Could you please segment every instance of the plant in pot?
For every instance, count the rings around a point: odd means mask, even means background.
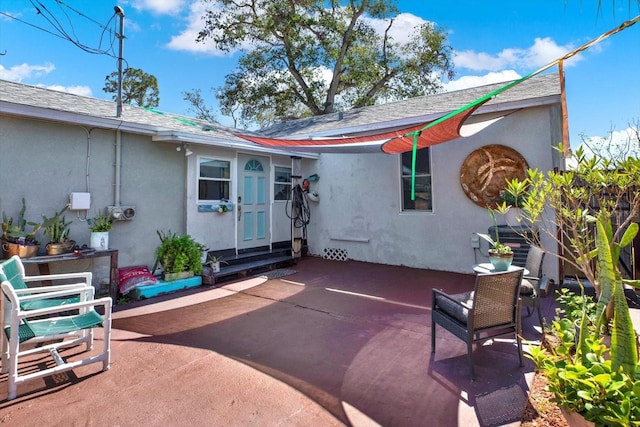
[[[594,286],[596,300],[594,320],[590,321],[586,307],[582,310],[577,324],[565,315],[555,320],[550,328],[544,328],[543,345],[531,345],[530,355],[540,373],[545,376],[554,395],[553,401],[566,413],[567,420],[572,423],[574,418],[592,425],[627,426],[640,424],[640,369],[638,365],[638,346],[623,285],[638,287],[640,282],[623,277],[619,264],[625,247],[631,245],[640,227],[634,222],[640,215],[640,159],[634,156],[624,156],[614,159],[599,155],[587,156],[582,147],[575,151],[575,167],[565,172],[529,170],[527,180],[529,185],[524,193],[523,218],[536,226],[539,232],[534,243],[543,247],[547,244],[545,251],[561,260],[566,268],[574,268],[584,277],[578,277],[579,285],[584,279]],[[547,345],[548,337],[559,337],[559,342],[554,346]],[[517,193],[518,189],[509,184],[506,190]]]
[[[64,213],[68,208],[66,205],[60,212],[57,212],[50,218],[43,215],[42,227],[45,235],[47,235],[49,239],[46,249],[48,255],[56,255],[71,252],[75,246],[76,242],[73,240],[69,239],[70,226],[71,222],[67,222]]]
[[[27,258],[37,255],[40,247],[40,243],[37,239],[37,234],[42,225],[38,223],[25,220],[26,204],[24,197],[22,200],[22,206],[16,221],[15,222],[13,217],[9,218],[3,211],[2,232],[2,252],[4,258],[9,258],[15,254],[23,258]],[[31,228],[29,231],[27,225]]]
[[[496,233],[495,240],[487,234],[479,233],[475,233],[490,244],[490,248],[488,250],[489,259],[491,263],[496,271],[507,271],[511,265],[513,260],[513,255],[512,248],[500,242],[496,216],[494,209],[488,207],[488,211],[494,223]],[[503,205],[496,208],[497,212],[505,212],[508,208]]]
[[[113,221],[110,215],[107,213],[98,211],[95,216],[87,221],[91,231],[90,240],[90,247],[99,250],[106,250],[109,246],[109,232],[113,227]]]
[[[169,281],[201,274],[203,269],[201,253],[206,247],[198,242],[188,235],[180,235],[171,231],[165,232],[158,230],[157,233],[160,239],[160,244],[156,250],[156,257],[152,271],[155,271],[159,264],[163,270],[163,280]]]
[[[503,207],[503,213],[506,224],[513,227],[520,225],[522,220],[521,211],[524,205],[524,193],[526,190],[528,183],[525,181],[519,181],[516,177],[512,180],[507,180],[506,183],[509,188],[511,188],[511,192],[504,189],[500,192],[499,206]]]

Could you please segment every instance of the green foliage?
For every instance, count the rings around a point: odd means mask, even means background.
[[[544,373],[549,383],[549,390],[554,393],[553,401],[571,411],[577,412],[598,425],[614,425],[627,426],[640,421],[640,369],[638,365],[637,342],[617,264],[621,244],[631,242],[637,233],[637,227],[629,227],[620,244],[611,241],[612,229],[609,218],[601,212],[596,223],[598,274],[601,289],[597,303],[586,297],[577,297],[565,291],[558,297],[562,308],[548,332],[559,339],[559,344],[549,349],[534,346],[528,356],[534,361],[538,369]],[[600,331],[607,330],[605,309],[612,300],[614,309],[609,346],[604,344]]]
[[[33,245],[38,244],[36,237],[37,233],[41,228],[41,224],[25,220],[26,206],[25,198],[22,198],[22,206],[15,224],[13,217],[9,218],[3,211],[2,232],[2,239],[8,242],[29,245]],[[32,228],[29,232],[27,229],[27,224]]]
[[[571,265],[582,272],[587,280],[595,286],[599,294],[600,285],[597,275],[595,227],[598,212],[602,212],[610,219],[611,235],[610,242],[619,242],[623,235],[640,213],[640,192],[636,189],[640,181],[640,159],[631,156],[614,160],[596,155],[592,157],[587,156],[583,149],[579,148],[574,154],[575,167],[567,171],[550,171],[545,174],[537,169],[529,169],[527,178],[522,181],[515,180],[507,182],[506,192],[523,199],[522,208],[522,216],[525,221],[536,225],[540,236],[545,235],[556,243],[561,250],[557,251],[555,246],[546,252],[558,257],[562,261]],[[542,240],[535,240],[535,245],[544,246]],[[629,210],[625,212],[618,206],[628,206]],[[562,146],[556,148],[561,152]]]
[[[557,403],[599,425],[620,426],[638,425],[640,421],[640,374],[636,333],[632,324],[623,284],[638,285],[637,281],[623,279],[618,266],[622,249],[631,244],[640,227],[632,221],[640,214],[640,159],[632,156],[607,158],[597,154],[589,158],[581,147],[574,153],[575,167],[565,172],[550,171],[545,174],[538,170],[529,170],[526,181],[506,183],[510,193],[523,196],[522,214],[527,221],[533,224],[562,250],[546,250],[580,270],[595,289],[597,298],[595,303],[586,298],[581,300],[563,301],[562,317],[554,321],[549,332],[560,339],[560,344],[550,349],[534,346],[530,354],[538,369],[546,375]],[[606,344],[605,336],[610,336],[610,344]],[[538,239],[535,244],[543,246]]]
[[[255,124],[265,126],[290,117],[307,117],[434,93],[441,89],[440,80],[434,76],[442,72],[453,77],[451,49],[447,42],[446,32],[429,23],[413,28],[402,29],[410,35],[410,41],[403,46],[390,35],[397,25],[392,19],[399,13],[392,0],[341,1],[299,1],[263,0],[257,8],[254,0],[205,0],[207,11],[203,18],[205,23],[197,38],[199,42],[213,41],[219,49],[230,52],[245,46],[252,46],[239,57],[237,68],[225,77],[225,83],[216,93],[223,114],[232,116],[244,126]],[[384,20],[388,27],[382,35],[371,24],[370,19]],[[327,73],[331,75],[330,82],[326,78]]]
[[[87,222],[92,232],[106,232],[111,231],[113,225],[113,221],[111,217],[108,213],[98,211],[94,217],[87,220]]]
[[[158,83],[156,77],[143,71],[144,70],[133,68],[128,68],[123,72],[122,91],[122,102],[126,104],[135,104],[141,107],[154,108],[159,105],[159,94]],[[113,100],[117,101],[118,85],[118,72],[114,72],[105,77],[105,85],[102,90],[107,93],[113,93]]]
[[[524,206],[525,198],[525,193],[527,189],[528,183],[527,181],[519,181],[516,177],[511,180],[506,180],[507,187],[500,192],[500,200],[501,204],[511,207],[521,208]]]
[[[177,273],[185,271],[193,271],[194,274],[199,275],[202,271],[203,267],[201,257],[201,252],[205,249],[204,245],[197,242],[188,235],[179,235],[170,231],[164,232],[158,230],[157,233],[161,242],[160,246],[156,250],[156,258],[153,268],[153,272],[160,263],[166,273]]]
[[[70,225],[71,221],[67,222],[64,213],[68,208],[66,205],[60,212],[57,212],[50,218],[43,215],[42,227],[44,230],[44,234],[49,237],[49,242],[54,244],[63,243],[69,239]]]
[[[556,291],[556,300],[559,304],[560,308],[556,310],[556,317],[566,319],[575,325],[578,325],[582,318],[585,313],[590,322],[595,328],[595,313],[596,303],[591,296],[582,294],[583,295],[577,295],[567,288],[562,288]]]
[[[184,100],[188,102],[190,106],[189,109],[190,111],[195,113],[195,117],[199,119],[205,120],[209,122],[216,123],[217,121],[214,112],[210,108],[206,106],[205,100],[203,99],[201,89],[194,89],[192,92],[188,91],[182,92]]]
[[[573,329],[574,325],[569,322],[558,326],[561,330],[560,336],[562,340],[558,346],[551,350],[533,346],[529,355],[539,369],[544,372],[549,384],[548,389],[555,395],[551,400],[570,411],[577,412],[597,425],[624,426],[636,425],[640,417],[640,381],[635,379],[640,377],[637,373],[629,374],[614,368],[612,362],[608,357],[608,350],[600,338],[589,337],[585,341],[586,351],[582,357],[576,357]]]
[[[491,251],[497,254],[508,254],[512,253],[512,248],[501,243],[499,239],[499,234],[496,216],[494,209],[488,208],[489,214],[494,224],[496,233],[496,238],[495,240],[487,234],[480,233],[476,233],[479,237],[488,242],[491,246]],[[503,211],[501,207],[497,207],[499,213]],[[505,210],[508,208],[504,208]]]

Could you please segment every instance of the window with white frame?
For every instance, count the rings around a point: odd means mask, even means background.
[[[433,210],[430,160],[430,152],[429,148],[424,148],[416,151],[415,174],[415,179],[414,200],[411,196],[412,190],[412,151],[401,153],[401,174],[402,196],[402,211],[425,211],[430,212]]]
[[[288,200],[291,190],[291,177],[292,169],[289,167],[275,166],[274,187],[274,200]]]
[[[207,158],[201,157],[199,161],[198,201],[205,202],[225,200],[229,201],[231,182],[231,168],[230,161],[217,159]]]

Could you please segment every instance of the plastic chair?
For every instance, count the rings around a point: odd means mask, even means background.
[[[541,326],[543,326],[543,319],[540,306],[541,288],[541,284],[543,277],[542,265],[544,259],[545,253],[540,247],[532,245],[528,251],[525,267],[529,272],[528,276],[524,276],[520,288],[520,296],[522,305],[527,307],[527,317],[532,316],[534,307],[537,312]]]
[[[32,310],[67,304],[76,303],[93,297],[94,289],[92,285],[92,272],[86,272],[27,276],[24,266],[20,257],[16,255],[0,263],[0,274],[5,278],[1,279],[10,282],[17,295],[21,298],[31,295],[42,295],[54,292],[65,291],[71,292],[67,295],[45,298],[22,300],[20,304],[23,310]],[[6,323],[5,307],[8,302],[6,298],[0,298],[0,327]],[[74,282],[64,284],[28,287],[27,283],[32,283],[52,280],[68,282]],[[4,352],[4,341],[0,338],[0,352]]]
[[[0,273],[2,292],[4,322],[2,328],[4,332],[0,338],[3,344],[2,359],[2,372],[8,372],[8,400],[14,399],[17,394],[17,385],[23,382],[70,370],[90,363],[103,362],[103,370],[108,370],[110,362],[111,298],[93,299],[93,288],[69,285],[66,289],[59,287],[55,290],[47,292],[33,292],[34,288],[22,289],[14,289],[13,284],[9,279],[5,262]],[[100,326],[104,328],[103,350],[100,354],[86,357],[76,361],[65,361],[59,353],[58,349],[84,344],[87,352],[93,349],[93,329]],[[57,365],[48,368],[40,362],[22,374],[18,371],[18,364],[27,356],[40,352],[49,353]],[[31,276],[47,280],[57,275]],[[104,315],[99,314],[95,309],[96,305],[104,308]],[[27,343],[43,343],[37,346],[23,346]],[[70,298],[78,299],[78,302],[69,302]],[[44,308],[34,308],[40,302]],[[12,275],[14,283],[17,276]]]
[[[523,366],[522,351],[522,345],[520,335],[520,312],[519,289],[523,274],[523,268],[514,271],[477,275],[473,291],[450,295],[438,289],[432,289],[431,353],[435,353],[436,341],[436,324],[440,325],[457,337],[466,342],[471,375],[471,379],[475,380],[475,373],[472,355],[473,343],[508,334],[514,334],[517,342],[520,366]]]

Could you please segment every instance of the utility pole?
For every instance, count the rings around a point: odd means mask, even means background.
[[[119,5],[114,7],[115,12],[120,18],[120,23],[119,34],[116,34],[119,40],[118,67],[118,81],[116,105],[117,109],[116,113],[116,117],[121,117],[122,111],[122,94],[123,72],[122,68],[123,58],[124,29],[124,13],[123,9]]]

